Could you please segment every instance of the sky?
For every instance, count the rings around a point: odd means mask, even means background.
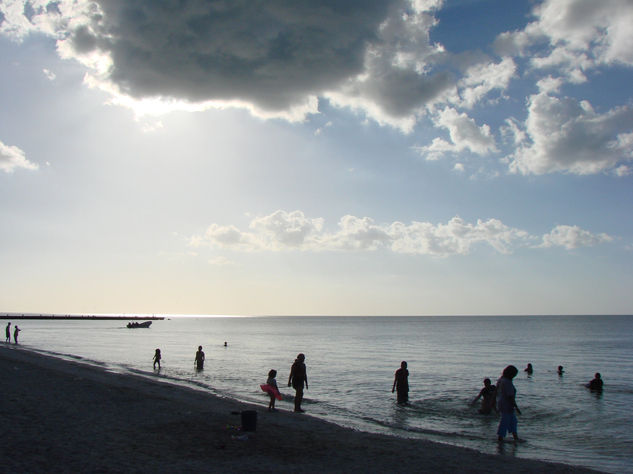
[[[633,3],[629,0],[299,0],[289,1],[203,0],[1,0],[0,13],[0,312],[276,315],[633,314]]]

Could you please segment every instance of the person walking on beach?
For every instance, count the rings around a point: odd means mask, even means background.
[[[404,404],[408,403],[408,395],[409,389],[408,380],[409,372],[407,368],[407,362],[402,360],[400,368],[396,370],[393,384],[392,389],[392,393],[397,390],[397,404]]]
[[[288,387],[292,386],[296,390],[294,405],[294,412],[302,412],[306,411],[301,408],[303,397],[304,383],[307,390],[308,388],[308,383],[307,372],[305,364],[305,354],[300,353],[292,365],[288,381]]]
[[[18,344],[18,336],[20,331],[21,331],[17,325],[16,325],[14,329],[14,340],[15,344]]]
[[[158,347],[155,351],[155,354],[153,358],[153,364],[154,370],[156,369],[156,365],[158,365],[158,369],[160,372],[161,364],[160,365],[161,357],[161,352],[159,348]]]
[[[504,370],[501,377],[497,382],[496,392],[497,396],[497,406],[498,410],[501,414],[501,418],[498,429],[498,439],[501,443],[508,432],[511,432],[515,441],[519,440],[517,432],[517,427],[518,423],[515,413],[515,409],[518,414],[522,414],[515,401],[516,393],[516,389],[511,380],[518,374],[518,370],[514,365],[509,365]]]
[[[11,322],[8,322],[8,323],[6,327],[6,337],[5,342],[10,343],[11,338],[10,327],[11,326]]]
[[[204,366],[205,356],[204,352],[202,350],[202,346],[199,346],[197,351],[195,355],[195,362],[197,370],[199,371],[203,370]]]
[[[481,390],[478,395],[471,403],[472,406],[482,397],[482,401],[480,409],[478,410],[480,414],[490,414],[493,409],[497,410],[496,409],[496,387],[491,384],[491,380],[488,378],[484,378],[484,386]]]

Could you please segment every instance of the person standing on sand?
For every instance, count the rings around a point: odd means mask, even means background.
[[[11,337],[10,328],[11,324],[9,321],[6,327],[6,337],[5,342],[10,343]]]
[[[288,381],[288,387],[292,386],[296,391],[294,403],[294,412],[305,412],[301,409],[301,405],[303,398],[304,383],[307,390],[308,388],[308,383],[307,372],[305,364],[305,355],[301,352],[297,357],[292,366]]]
[[[155,354],[153,360],[153,364],[154,370],[156,369],[156,365],[158,365],[158,370],[160,370],[161,366],[160,362],[161,360],[161,352],[159,348],[158,347],[155,351]]]
[[[199,346],[197,351],[195,355],[195,361],[197,370],[199,371],[203,370],[205,358],[205,354],[202,350],[202,346]]]
[[[518,370],[514,365],[509,365],[504,370],[501,377],[497,382],[497,386],[496,390],[497,396],[497,406],[498,410],[501,414],[501,418],[498,429],[498,439],[501,443],[508,432],[511,432],[515,440],[518,441],[517,427],[518,423],[515,413],[515,409],[518,414],[522,414],[515,402],[516,390],[511,380],[518,374]]]
[[[395,373],[394,382],[392,388],[392,393],[397,390],[397,404],[404,404],[408,403],[408,395],[409,389],[408,380],[409,372],[407,368],[407,362],[402,360],[401,366]]]
[[[14,340],[15,344],[18,344],[18,336],[20,331],[21,331],[17,325],[16,325],[14,329]]]

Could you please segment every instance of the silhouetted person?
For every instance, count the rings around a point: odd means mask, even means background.
[[[9,342],[10,344],[11,337],[10,328],[11,324],[9,321],[6,327],[6,337],[5,342]]]
[[[482,414],[490,414],[493,409],[497,410],[496,409],[496,387],[491,384],[491,380],[489,378],[485,378],[483,382],[484,386],[481,390],[478,395],[471,403],[472,406],[482,397],[482,401],[480,409],[478,411]]]
[[[515,408],[517,413],[521,414],[515,400],[516,394],[516,390],[511,380],[518,374],[518,370],[514,365],[509,365],[504,370],[501,377],[497,382],[496,394],[497,404],[497,409],[501,414],[501,418],[498,429],[498,440],[502,442],[508,431],[511,432],[515,440],[518,440],[517,427],[518,422],[515,413]]]
[[[224,345],[224,347],[228,347],[228,344],[225,340]]]
[[[296,390],[294,405],[294,412],[305,412],[301,407],[303,397],[304,383],[307,390],[308,388],[308,383],[307,372],[305,364],[305,354],[300,353],[292,365],[288,381],[288,387],[292,386]]]
[[[407,362],[402,360],[400,368],[396,370],[393,384],[392,389],[392,393],[397,390],[397,404],[406,404],[408,401],[408,395],[409,389],[408,380],[409,372],[407,368]]]
[[[197,351],[195,355],[195,361],[197,370],[203,370],[204,366],[205,356],[204,352],[202,350],[202,346],[199,346]]]
[[[533,368],[531,363],[528,363],[526,368],[524,370],[528,375],[532,375],[533,371]]]
[[[562,376],[564,373],[564,369],[562,365],[559,365],[557,369],[557,372],[559,376]]]
[[[276,380],[277,370],[271,369],[268,374],[268,378],[267,379],[266,384],[275,389],[275,391],[279,392],[278,387]],[[276,411],[275,406],[276,397],[274,392],[272,390],[268,392],[270,399],[268,410],[272,412]]]
[[[601,378],[601,374],[599,373],[595,373],[594,379],[589,382],[586,386],[588,388],[592,391],[600,392],[603,388],[603,381]]]
[[[158,365],[158,370],[160,370],[161,366],[161,362],[160,364],[161,358],[161,352],[159,348],[158,347],[155,351],[155,354],[153,358],[153,366],[155,370],[157,365]]]
[[[14,340],[15,344],[18,344],[18,336],[20,331],[21,331],[17,325],[16,325],[14,329]]]

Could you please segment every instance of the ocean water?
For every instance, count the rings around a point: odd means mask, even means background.
[[[501,455],[541,459],[591,467],[608,472],[633,472],[633,316],[431,317],[169,317],[153,323],[150,329],[127,329],[123,321],[14,320],[22,329],[20,345],[59,356],[106,366],[109,370],[144,375],[267,406],[268,398],[259,388],[271,367],[278,371],[277,381],[285,398],[276,404],[280,410],[292,410],[292,389],[286,387],[290,366],[299,352],[305,352],[309,383],[303,406],[310,415],[361,430],[428,439]],[[514,382],[517,389],[517,403],[522,411],[518,431],[523,443],[496,443],[497,415],[481,415],[469,403],[478,393],[486,376],[495,382],[507,364],[515,365],[520,371]],[[403,359],[409,363],[410,406],[398,406],[391,391],[394,373]],[[606,387],[601,395],[590,392],[583,385],[600,371]],[[207,361],[203,372],[194,371],[194,356],[198,345],[203,345]],[[163,356],[161,372],[153,372],[152,363],[155,348],[161,348]],[[522,372],[528,362],[535,367],[531,377]],[[556,372],[557,365],[563,365],[566,371],[561,378]]]

